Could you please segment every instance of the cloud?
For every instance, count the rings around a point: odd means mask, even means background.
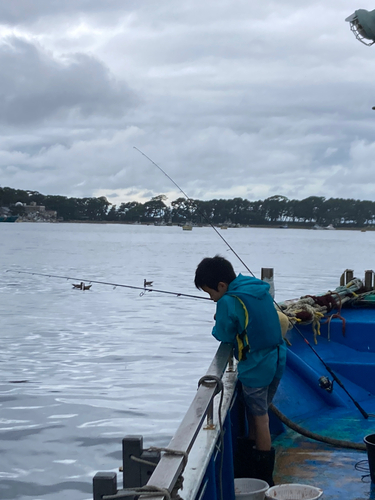
[[[159,164],[192,197],[203,199],[225,197],[263,198],[277,194],[300,199],[309,195],[341,197],[350,191],[351,197],[375,197],[375,182],[370,168],[375,114],[371,109],[375,102],[373,83],[375,68],[374,51],[356,41],[344,20],[354,9],[349,0],[327,2],[308,0],[302,4],[295,0],[267,1],[256,4],[242,0],[234,3],[227,0],[200,2],[108,1],[24,2],[17,0],[0,5],[3,38],[0,48],[0,164],[1,182],[17,188],[38,190],[45,193],[84,196],[104,194],[118,203],[164,192],[171,199],[180,195],[178,188],[132,147],[137,146]],[[366,0],[360,7],[371,9],[370,1]]]
[[[106,0],[106,3],[99,0],[65,0],[62,2],[59,0],[38,0],[31,2],[28,0],[13,0],[10,2],[1,2],[0,7],[0,22],[4,24],[14,25],[23,24],[29,25],[34,23],[41,19],[53,17],[68,16],[72,14],[100,15],[107,17],[109,13],[118,11],[124,8],[124,2],[121,0]],[[133,6],[134,2],[125,2]]]
[[[52,117],[66,118],[70,113],[85,119],[93,115],[107,117],[120,117],[136,104],[137,100],[134,92],[130,91],[125,83],[117,81],[103,63],[91,55],[75,53],[59,59],[54,58],[52,54],[25,40],[14,37],[3,40],[0,46],[0,122],[14,125],[33,124]]]

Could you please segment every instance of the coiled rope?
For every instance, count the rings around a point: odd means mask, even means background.
[[[158,487],[154,486],[150,486],[146,485],[146,486],[134,488],[130,488],[119,490],[117,494],[111,495],[105,495],[101,498],[104,500],[117,500],[126,499],[128,500],[130,496],[136,496],[140,495],[143,497],[151,497],[157,494],[163,495],[166,500],[173,500],[172,496],[168,489]]]

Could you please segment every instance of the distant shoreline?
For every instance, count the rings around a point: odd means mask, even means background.
[[[147,222],[138,223],[123,221],[100,221],[78,220],[54,221],[41,221],[19,220],[15,223],[26,223],[35,224],[39,223],[46,224],[79,224],[122,225],[147,226],[164,227],[182,227],[184,225],[180,223],[164,224],[156,224],[151,222],[147,223]],[[251,228],[276,229],[284,230],[303,229],[317,231],[329,231],[331,230],[324,227],[319,228],[315,228],[312,226],[298,225],[293,225],[286,227],[281,227],[280,224],[276,225],[245,225],[235,226],[225,225],[214,225],[215,228],[224,230]],[[375,227],[337,227],[333,229],[338,231],[342,230],[359,231],[364,232],[371,231],[375,231]],[[201,225],[193,225],[193,229],[199,229],[203,227],[213,227],[208,224],[203,224]],[[222,226],[225,226],[225,229],[222,229]]]

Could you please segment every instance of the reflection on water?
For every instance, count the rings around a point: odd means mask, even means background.
[[[198,378],[204,374],[218,345],[209,333],[213,325],[214,303],[147,292],[142,298],[137,291],[94,284],[89,291],[73,289],[71,281],[4,272],[9,268],[76,277],[81,281],[92,279],[141,286],[144,279],[153,280],[155,288],[200,295],[192,283],[196,265],[204,257],[219,253],[231,260],[238,272],[247,272],[210,228],[195,228],[191,233],[172,227],[76,224],[1,224],[0,296],[1,327],[0,374],[0,499],[83,500],[91,498],[92,477],[99,470],[117,470],[121,460],[121,438],[128,434],[143,434],[146,445],[167,445],[195,394]],[[347,268],[354,268],[359,277],[375,264],[370,260],[375,242],[375,235],[371,232],[244,229],[230,229],[225,236],[231,245],[258,277],[261,267],[274,267],[277,300],[326,291],[337,286],[340,274]]]

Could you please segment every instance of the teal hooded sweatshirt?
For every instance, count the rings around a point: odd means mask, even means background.
[[[238,378],[245,385],[251,387],[263,387],[269,385],[274,377],[281,378],[285,367],[286,357],[286,346],[282,336],[280,324],[272,297],[269,292],[269,284],[256,278],[244,276],[240,274],[229,284],[227,292],[217,301],[216,323],[211,334],[218,340],[233,345],[235,357],[239,359],[238,347],[236,336],[244,331],[246,314],[244,308],[246,307],[248,315],[247,335],[249,346],[249,351],[246,355],[246,359],[238,362]]]

